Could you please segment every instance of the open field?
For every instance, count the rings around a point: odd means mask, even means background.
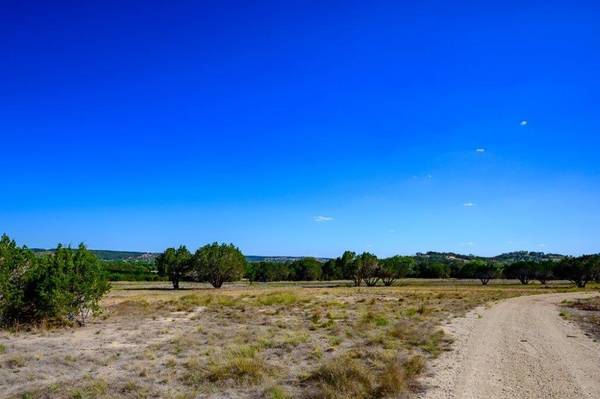
[[[482,286],[473,281],[426,281],[402,281],[403,286],[363,288],[324,286],[338,283],[299,284],[232,284],[220,290],[210,289],[204,284],[184,284],[188,289],[173,291],[164,283],[117,283],[103,302],[104,315],[82,328],[71,329],[0,332],[0,393],[7,398],[142,398],[146,397],[285,398],[345,398],[410,397],[422,389],[421,378],[429,362],[451,346],[451,341],[440,328],[453,317],[463,315],[475,307],[510,297],[573,290],[569,284],[520,286],[509,282]]]

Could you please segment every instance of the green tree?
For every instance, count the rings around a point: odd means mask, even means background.
[[[446,278],[450,277],[450,269],[449,265],[440,262],[436,260],[432,261],[428,259],[418,259],[413,268],[412,277],[423,278]]]
[[[192,256],[188,249],[185,246],[181,246],[177,249],[173,248],[169,248],[159,255],[157,257],[155,261],[159,275],[164,276],[168,276],[173,285],[174,290],[180,289],[180,281],[187,276],[188,276],[193,267]]]
[[[414,262],[412,258],[408,257],[398,256],[399,255],[387,258],[380,261],[380,276],[385,286],[391,286],[396,279],[403,278],[407,276],[411,272],[412,266]]]
[[[558,278],[569,280],[576,284],[577,287],[584,288],[588,282],[600,279],[600,255],[587,255],[576,258],[571,257],[565,258],[556,266],[555,271]]]
[[[518,261],[520,262],[515,262],[504,267],[504,274],[506,278],[513,279],[518,279],[523,285],[527,285],[529,281],[535,278],[536,266],[536,262],[526,261]]]
[[[356,254],[351,251],[345,251],[342,256],[336,259],[337,267],[342,273],[342,278],[348,280],[354,280],[356,273],[356,262],[355,264]]]
[[[193,258],[193,267],[196,278],[202,281],[209,281],[214,288],[220,288],[224,282],[236,281],[241,278],[246,268],[246,259],[239,249],[232,244],[221,244],[215,243],[206,245],[197,250]]]
[[[551,260],[547,261],[537,262],[535,265],[535,270],[534,274],[536,279],[542,284],[546,284],[548,280],[552,280],[554,277],[554,271],[557,263]]]
[[[246,269],[246,277],[251,281],[269,282],[270,281],[284,281],[290,278],[289,264],[282,262],[272,262],[262,261],[260,262],[248,262]]]
[[[294,276],[294,280],[299,281],[309,281],[320,280],[322,276],[322,264],[317,259],[310,257],[306,257],[291,263],[290,267]]]
[[[342,270],[338,266],[338,262],[334,259],[330,259],[322,265],[322,279],[330,281],[331,280],[337,280],[342,278]]]
[[[379,270],[379,261],[376,256],[372,254],[364,251],[361,255],[357,256],[355,260],[356,264],[356,270],[355,285],[359,286],[361,281],[365,281],[366,286],[375,286],[380,279]]]
[[[482,260],[474,260],[468,263],[473,273],[474,277],[480,280],[483,285],[487,285],[491,279],[496,278],[498,274],[498,268],[495,263]]]

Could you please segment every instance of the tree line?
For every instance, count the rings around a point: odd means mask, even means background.
[[[478,258],[467,260],[430,258],[426,256],[394,256],[381,259],[367,251],[360,254],[346,250],[340,257],[322,262],[312,257],[308,257],[289,262],[247,262],[240,250],[232,244],[223,244],[213,243],[200,248],[193,254],[184,246],[177,248],[169,248],[157,257],[156,264],[159,276],[167,276],[172,282],[175,289],[179,288],[180,280],[210,282],[216,288],[220,288],[224,282],[238,281],[244,276],[251,282],[294,281],[314,281],[351,280],[355,286],[393,285],[396,280],[403,278],[438,278],[479,279],[485,286],[493,279],[500,278],[517,279],[526,284],[535,279],[544,284],[552,280],[570,280],[579,287],[584,287],[588,282],[600,280],[600,255],[590,255],[578,257],[566,257],[559,261],[520,261],[509,264]]]
[[[538,280],[542,285],[552,280],[570,280],[579,287],[585,287],[589,281],[600,281],[600,255],[588,255],[577,257],[566,257],[560,260],[532,261],[520,261],[507,264],[500,262],[478,258],[468,260],[431,258],[424,256],[397,256],[381,259],[367,252],[358,255],[348,250],[342,256],[322,262],[314,258],[305,258],[291,262],[264,262],[248,263],[245,275],[250,281],[266,282],[279,281],[352,280],[356,286],[363,284],[371,286],[381,283],[386,286],[392,285],[395,280],[402,278],[436,278],[479,279],[485,286],[490,280],[498,278],[517,279],[524,285],[533,280]]]

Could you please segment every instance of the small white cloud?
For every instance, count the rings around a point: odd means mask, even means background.
[[[463,204],[463,206],[468,208],[476,206],[476,204],[472,202],[467,202]]]
[[[426,177],[427,179],[431,179],[434,177],[430,174],[427,174]]]
[[[543,243],[539,243],[537,246],[539,247],[537,248],[546,248],[547,246],[547,245]]]
[[[485,148],[477,148],[475,151],[478,153],[484,153],[486,151]]]
[[[462,245],[467,246],[474,246],[475,244],[474,242],[470,241],[466,242],[463,242]]]
[[[318,215],[320,216],[315,216],[314,215],[313,220],[318,223],[329,222],[334,220],[334,218],[329,216],[322,216]]]
[[[519,126],[526,126],[528,125],[528,121],[526,120],[521,120],[519,124],[521,125]]]

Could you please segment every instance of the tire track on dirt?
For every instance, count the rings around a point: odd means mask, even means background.
[[[576,325],[561,318],[557,306],[562,300],[585,297],[595,294],[567,293],[517,297],[500,302],[487,309],[479,308],[471,312],[464,318],[455,320],[446,327],[448,333],[455,338],[454,351],[445,354],[433,363],[432,374],[424,380],[427,390],[418,397],[422,399],[542,399],[600,399],[600,344],[587,337]]]

